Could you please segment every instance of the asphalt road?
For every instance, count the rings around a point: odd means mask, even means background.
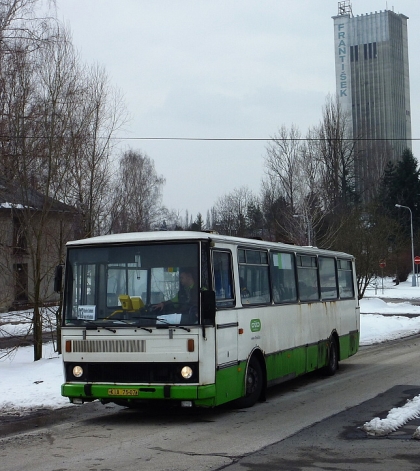
[[[406,401],[420,394],[420,386],[396,386],[361,404],[344,411],[310,426],[288,438],[240,460],[224,469],[231,471],[275,471],[279,470],[300,471],[350,470],[355,471],[400,471],[420,470],[420,441],[412,438],[414,432],[420,425],[420,418],[413,419],[386,437],[369,437],[359,428],[370,418],[379,417],[384,419],[391,408],[404,405]]]
[[[376,416],[384,417],[391,408],[403,405],[405,400],[420,393],[419,362],[420,336],[360,349],[357,355],[341,363],[339,372],[333,377],[327,378],[314,373],[268,390],[267,401],[249,409],[218,408],[211,410],[187,409],[167,409],[160,407],[149,407],[137,410],[93,404],[40,414],[27,420],[10,421],[0,427],[0,465],[1,471],[81,471],[172,470],[176,471],[233,470],[355,470],[359,471],[382,470],[403,471],[420,470],[420,441],[411,439],[411,433],[416,427],[415,420],[387,438],[368,438],[359,427]]]

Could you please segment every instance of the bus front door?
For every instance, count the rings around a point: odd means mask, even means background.
[[[218,311],[216,327],[217,369],[224,368],[234,365],[237,365],[238,359],[238,327],[237,310],[227,311]]]

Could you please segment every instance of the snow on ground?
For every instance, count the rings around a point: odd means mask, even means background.
[[[10,336],[28,336],[32,334],[32,318],[33,314],[32,310],[25,310],[16,312],[0,313],[0,338],[6,338]],[[41,313],[43,328],[43,332],[51,332],[54,330],[56,307],[41,308]],[[0,359],[2,357],[0,349]]]
[[[401,407],[391,409],[385,419],[381,419],[377,417],[364,424],[362,428],[368,435],[379,436],[384,436],[396,430],[410,420],[420,416],[420,395],[408,400],[407,400],[405,405]],[[420,433],[420,426],[416,433]]]
[[[403,315],[392,315],[394,316],[362,313],[360,323],[361,324],[360,329],[361,333],[360,340],[360,345],[365,346],[405,337],[420,333],[420,312],[418,317],[407,317]],[[364,304],[362,299],[362,305]]]
[[[33,362],[33,347],[21,347],[8,356],[0,360],[0,410],[2,414],[11,415],[22,415],[37,409],[48,408],[59,408],[70,405],[67,398],[62,397],[60,392],[63,381],[63,370],[61,358],[54,350],[53,342],[43,345],[43,359]]]
[[[20,416],[42,408],[57,408],[73,406],[60,394],[63,380],[62,359],[55,351],[53,342],[43,345],[43,360],[33,362],[33,347],[21,347],[10,355],[4,350],[0,350],[0,414]],[[360,303],[361,311],[361,331],[360,344],[364,346],[405,337],[420,333],[420,287],[412,287],[411,277],[408,281],[395,286],[390,279],[384,279],[384,289],[380,279],[377,286],[373,285],[369,287]],[[411,418],[420,416],[420,395],[407,402],[403,408],[392,409],[386,419],[374,418],[363,427],[368,434],[384,435],[406,423]],[[12,335],[25,335],[30,327],[30,312],[21,312],[0,314],[0,338]],[[420,438],[420,426],[413,437]]]

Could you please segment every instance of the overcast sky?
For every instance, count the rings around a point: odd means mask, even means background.
[[[157,172],[166,178],[163,194],[164,205],[185,215],[186,210],[195,217],[200,211],[205,219],[207,211],[222,196],[244,185],[258,195],[264,172],[265,141],[219,141],[141,140],[137,138],[206,138],[263,139],[272,137],[282,125],[296,125],[304,136],[308,128],[319,124],[327,95],[335,93],[334,31],[332,18],[338,11],[338,0],[57,0],[58,16],[72,31],[74,44],[85,62],[104,66],[112,82],[124,95],[131,120],[120,135],[122,149],[141,150],[154,160]],[[420,41],[420,0],[352,0],[353,15],[391,9],[408,17],[412,126],[412,138],[420,138],[420,111],[418,106],[420,90],[420,62],[418,58],[418,45]],[[415,142],[412,149],[416,158],[420,159],[420,144]]]

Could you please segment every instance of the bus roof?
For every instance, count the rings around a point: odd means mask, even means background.
[[[242,245],[253,246],[256,248],[263,248],[280,249],[291,252],[309,252],[321,255],[325,254],[348,258],[354,258],[350,254],[322,249],[316,247],[302,246],[252,239],[228,236],[209,232],[179,231],[154,231],[152,232],[137,232],[114,234],[100,236],[67,242],[67,247],[99,246],[108,245],[132,244],[137,242],[141,242],[190,241],[207,240],[222,243],[229,243],[237,245]]]

